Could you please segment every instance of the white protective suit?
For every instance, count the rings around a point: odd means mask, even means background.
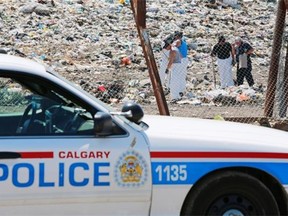
[[[180,94],[179,94],[182,90],[181,86],[183,86],[183,84],[181,81],[181,58],[177,58],[174,62],[171,69],[171,73],[166,75],[165,71],[166,71],[169,60],[169,58],[170,50],[164,49],[162,51],[162,56],[161,60],[159,73],[162,86],[165,86],[170,89],[171,97],[172,100],[178,99],[180,98]],[[172,49],[178,52],[177,56],[181,56],[177,47],[172,46]]]
[[[234,86],[234,84],[232,72],[232,57],[230,56],[229,58],[225,59],[221,59],[217,58],[218,71],[219,71],[220,78],[221,88],[225,88],[230,86]]]

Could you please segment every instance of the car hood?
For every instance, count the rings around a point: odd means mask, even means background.
[[[241,152],[267,152],[288,153],[288,133],[280,130],[268,128],[261,126],[252,125],[241,123],[213,120],[190,118],[163,116],[148,116],[150,115],[144,117],[143,121],[149,125],[149,129],[145,130],[149,138],[151,151],[223,151],[232,152],[230,151]]]

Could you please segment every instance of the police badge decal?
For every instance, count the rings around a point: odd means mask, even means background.
[[[145,161],[142,156],[138,153],[132,150],[126,152],[122,155],[120,157],[116,164],[115,169],[115,179],[118,185],[118,186],[125,187],[138,187],[144,185],[147,179],[147,166]]]

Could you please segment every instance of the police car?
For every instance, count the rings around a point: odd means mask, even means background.
[[[121,112],[115,112],[100,101],[38,63],[17,57],[1,54],[0,63],[0,212],[9,215],[17,214],[22,215],[66,215],[226,215],[288,215],[287,205],[288,175],[288,136],[286,132],[256,126],[218,121],[162,116],[145,116],[138,105],[130,103],[124,106]]]

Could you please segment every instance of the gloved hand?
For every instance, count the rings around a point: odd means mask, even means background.
[[[168,69],[168,67],[165,71],[166,75],[167,74],[169,73],[171,69]]]

